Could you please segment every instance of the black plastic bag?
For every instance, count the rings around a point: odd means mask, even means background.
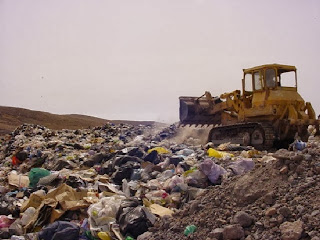
[[[119,223],[120,229],[123,235],[129,235],[135,238],[147,231],[150,226],[152,226],[151,222],[148,219],[143,206],[140,205],[140,201],[139,201],[135,199],[125,199],[127,200],[123,200],[118,211],[117,216],[117,222]]]
[[[38,238],[42,240],[62,240],[60,239],[67,240],[77,240],[79,239],[80,227],[73,223],[68,222],[64,221],[56,221],[45,228],[39,233]]]

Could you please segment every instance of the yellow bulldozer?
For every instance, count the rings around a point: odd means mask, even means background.
[[[242,90],[242,95],[240,90],[222,94],[218,97],[212,97],[211,92],[205,92],[201,97],[180,97],[180,124],[185,125],[214,125],[209,134],[208,141],[217,144],[229,142],[244,145],[244,146],[251,145],[258,149],[269,149],[275,146],[284,146],[292,142],[298,137],[303,141],[307,141],[309,135],[308,130],[309,125],[315,126],[316,132],[319,135],[319,120],[317,120],[315,112],[310,102],[305,102],[297,90],[297,70],[295,66],[276,64],[268,64],[247,69],[243,69]]]

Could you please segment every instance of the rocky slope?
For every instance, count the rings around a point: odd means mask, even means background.
[[[314,143],[301,152],[290,152],[286,150],[280,150],[275,153],[276,160],[258,165],[251,172],[241,176],[235,176],[225,180],[219,185],[209,187],[205,193],[176,213],[173,218],[167,218],[158,223],[157,227],[150,229],[153,233],[148,239],[245,239],[314,239],[320,239],[320,166],[320,148]],[[196,225],[197,231],[187,237],[182,234],[187,225]]]
[[[0,135],[8,134],[9,133],[22,124],[26,123],[31,124],[36,124],[44,126],[53,129],[57,130],[64,129],[78,129],[91,127],[100,126],[109,122],[117,124],[122,123],[126,123],[134,125],[142,124],[147,125],[151,125],[156,122],[150,121],[139,121],[117,120],[108,120],[84,115],[74,114],[67,114],[63,115],[47,113],[48,112],[35,111],[21,108],[0,106]]]

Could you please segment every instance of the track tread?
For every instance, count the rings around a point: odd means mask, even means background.
[[[227,125],[215,127],[211,130],[209,136],[208,141],[212,141],[212,136],[215,131],[219,131],[222,132],[222,135],[225,136],[226,142],[230,140],[231,133],[237,132],[237,136],[235,137],[231,137],[231,139],[233,138],[235,142],[239,141],[240,135],[240,134],[247,132],[249,132],[250,136],[254,130],[261,127],[264,133],[264,140],[262,144],[257,145],[253,146],[258,149],[263,149],[267,150],[273,147],[275,138],[275,133],[273,128],[271,124],[267,123],[255,122],[251,122],[249,123],[242,123],[231,125]],[[222,140],[224,139],[219,139]]]

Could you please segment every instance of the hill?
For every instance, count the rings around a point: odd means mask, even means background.
[[[121,123],[125,123],[135,125],[143,124],[144,125],[152,125],[156,123],[153,121],[140,121],[118,120],[109,120],[90,116],[77,114],[66,114],[64,115],[48,113],[48,112],[37,111],[21,108],[12,107],[0,106],[0,135],[3,135],[9,133],[22,124],[25,123],[42,125],[49,128],[57,130],[62,129],[78,129],[85,128],[102,125],[108,122],[111,122],[117,124]]]

